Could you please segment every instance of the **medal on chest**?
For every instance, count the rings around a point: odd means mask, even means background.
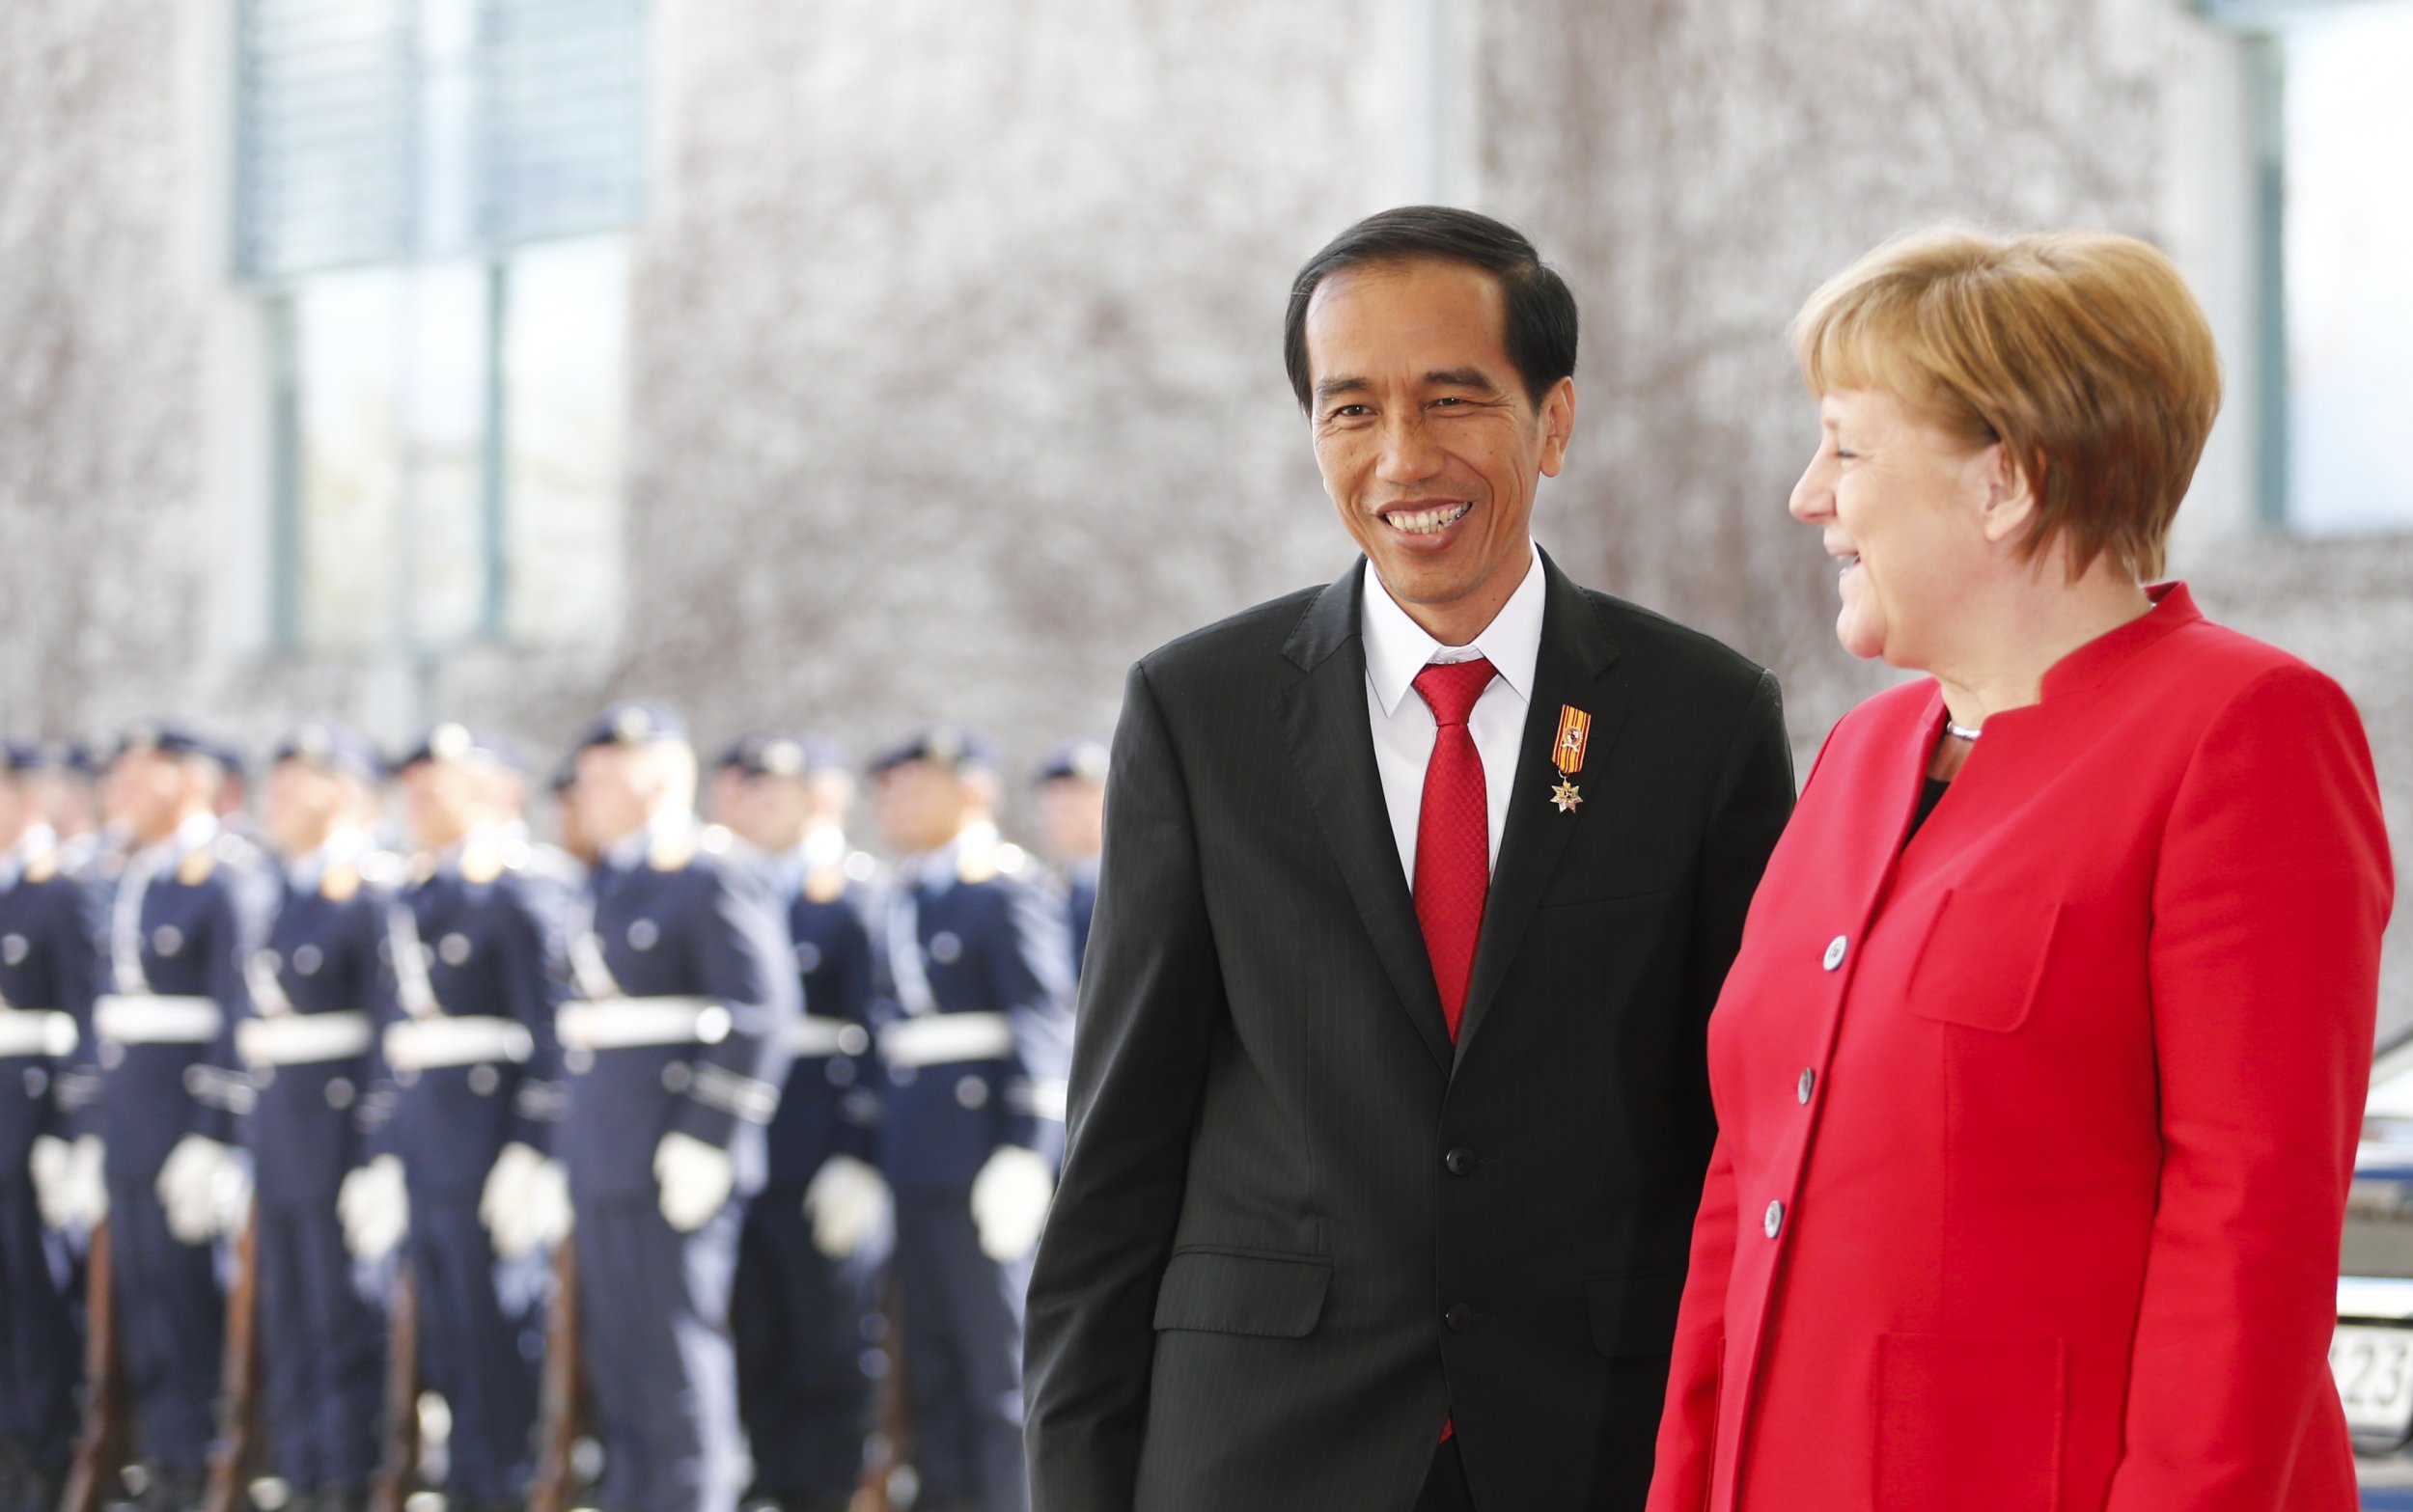
[[[1551,801],[1560,813],[1573,813],[1583,801],[1580,789],[1573,780],[1584,764],[1592,717],[1589,713],[1569,705],[1564,705],[1552,756],[1560,780],[1551,794]]]

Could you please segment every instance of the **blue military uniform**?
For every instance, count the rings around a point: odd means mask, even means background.
[[[115,880],[98,944],[103,992],[95,1004],[112,1258],[111,1305],[122,1340],[142,1454],[165,1503],[196,1495],[211,1443],[224,1333],[223,1304],[210,1245],[182,1243],[171,1230],[155,1186],[169,1155],[188,1134],[233,1145],[254,1093],[235,1056],[233,1021],[249,1010],[243,965],[260,939],[275,884],[272,868],[258,848],[199,814],[167,839],[131,855]],[[209,754],[186,731],[160,727],[134,731],[125,749],[150,747],[178,756]]]
[[[1076,977],[1084,961],[1097,896],[1100,858],[1093,854],[1065,864],[1063,872],[1073,966]],[[1110,752],[1104,743],[1094,739],[1068,740],[1051,751],[1033,776],[1039,785],[1060,781],[1075,781],[1103,785],[1108,774]]]
[[[880,937],[889,991],[878,1035],[890,1081],[880,1141],[881,1165],[896,1196],[903,1340],[924,1505],[1012,1512],[1027,1507],[1021,1430],[1021,1345],[1029,1258],[1000,1263],[984,1254],[970,1206],[975,1179],[1001,1146],[1018,1145],[1055,1161],[1062,1156],[1065,1086],[1070,1059],[1070,949],[1062,898],[1018,851],[985,824],[973,826],[941,851],[905,863],[884,909]],[[975,733],[941,727],[883,755],[875,771],[911,758],[988,762],[985,745]]]
[[[771,862],[770,876],[785,907],[805,1012],[791,1031],[792,1060],[767,1138],[766,1184],[746,1206],[732,1308],[740,1407],[755,1471],[748,1503],[772,1502],[790,1512],[843,1512],[857,1486],[879,1377],[886,1365],[879,1292],[891,1245],[879,1234],[852,1254],[833,1260],[816,1248],[805,1201],[809,1184],[833,1156],[846,1155],[874,1166],[882,1074],[870,1035],[874,958],[865,909],[872,858],[847,848],[842,832],[821,829]],[[843,752],[809,735],[767,734],[741,738],[718,761],[753,776],[796,776],[846,767]]]
[[[451,1419],[445,1493],[453,1512],[518,1506],[526,1492],[539,1397],[542,1301],[537,1262],[499,1265],[478,1204],[503,1148],[516,1142],[542,1153],[552,1148],[562,1099],[554,1019],[567,991],[566,948],[569,904],[584,883],[572,862],[512,826],[474,834],[443,854],[419,857],[388,923],[398,994],[380,1047],[393,1103],[375,1137],[374,1152],[400,1155],[411,1206],[404,1254],[415,1287],[419,1356],[424,1386],[446,1400]],[[501,738],[458,725],[440,725],[399,764],[476,757],[518,768],[518,753]]]
[[[741,1212],[735,1199],[692,1232],[679,1232],[663,1215],[655,1163],[666,1137],[676,1132],[730,1155],[740,1198],[765,1179],[764,1129],[774,1113],[799,1001],[783,914],[758,861],[734,856],[728,835],[671,814],[611,845],[594,876],[589,927],[572,935],[572,966],[585,1000],[565,1005],[561,1025],[568,1095],[560,1140],[575,1214],[579,1321],[606,1464],[597,1502],[615,1512],[719,1512],[734,1504],[743,1472],[729,1307]],[[684,738],[675,715],[657,705],[629,703],[608,710],[579,744],[647,746]]]
[[[88,1032],[93,982],[92,936],[85,891],[65,869],[57,838],[45,827],[36,826],[0,857],[0,1512],[16,1512],[54,1501],[76,1427],[74,1398],[80,1363],[66,1258],[57,1236],[46,1233],[28,1167],[35,1140],[44,1136],[69,1140],[84,1132],[84,1118],[63,1092]],[[5,760],[11,774],[32,773],[43,764],[33,748],[10,746]]]
[[[363,1123],[376,1028],[392,991],[385,930],[401,863],[354,831],[335,837],[318,852],[287,866],[265,944],[249,962],[250,1012],[236,1022],[236,1039],[258,1097],[249,1124],[255,1186],[254,1246],[267,1434],[276,1474],[309,1504],[329,1509],[362,1504],[378,1454],[383,1378],[383,1298],[365,1295],[336,1210],[342,1180],[364,1158]],[[373,790],[383,775],[373,747],[349,730],[308,726],[277,751],[276,761],[304,760],[344,771]]]

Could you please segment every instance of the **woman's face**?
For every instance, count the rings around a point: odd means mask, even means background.
[[[1994,555],[1984,531],[1984,511],[2000,471],[1996,447],[1972,445],[1914,413],[1892,395],[1878,390],[1842,389],[1821,397],[1819,448],[1792,491],[1788,507],[1794,517],[1820,529],[1826,552],[1839,563],[1841,601],[1837,637],[1851,655],[1927,671],[1968,591],[1988,568]]]

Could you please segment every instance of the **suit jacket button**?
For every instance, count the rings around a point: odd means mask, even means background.
[[[1452,1306],[1444,1314],[1445,1325],[1454,1333],[1462,1333],[1468,1332],[1476,1321],[1476,1313],[1470,1306],[1461,1303]]]
[[[1806,1068],[1801,1071],[1796,1087],[1797,1101],[1805,1106],[1810,1102],[1817,1081],[1815,1070],[1811,1068]]]
[[[1463,1147],[1456,1147],[1448,1151],[1444,1158],[1444,1166],[1451,1174],[1460,1176],[1468,1175],[1476,1166],[1476,1157],[1470,1149]]]
[[[1847,949],[1846,936],[1839,935],[1828,944],[1822,958],[1823,968],[1829,972],[1837,971],[1844,962]]]
[[[1767,1238],[1773,1240],[1778,1237],[1785,1218],[1785,1206],[1781,1200],[1772,1200],[1767,1206],[1763,1221],[1763,1230]]]

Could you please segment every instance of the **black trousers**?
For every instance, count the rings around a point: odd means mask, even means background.
[[[915,1451],[924,1506],[969,1506],[984,1512],[1030,1512],[1021,1427],[1021,1351],[1030,1261],[1000,1265],[981,1251],[966,1189],[937,1192],[902,1192],[897,1196],[897,1268],[900,1278],[904,1350],[915,1426]]]
[[[576,1274],[580,1290],[578,1321],[606,1464],[596,1504],[617,1512],[728,1512],[741,1493],[743,1443],[737,1412],[735,1357],[727,1321],[741,1214],[733,1203],[692,1234],[680,1234],[663,1219],[654,1196],[646,1195],[576,1199]]]
[[[800,1505],[849,1499],[862,1471],[866,1435],[874,1425],[878,1353],[884,1346],[878,1290],[889,1246],[876,1240],[848,1260],[833,1261],[815,1249],[800,1187],[768,1188],[750,1202],[743,1222],[732,1306],[738,1401],[751,1450],[756,1491]]]
[[[364,1488],[378,1456],[384,1373],[384,1316],[355,1289],[353,1266],[331,1197],[323,1202],[262,1200],[257,1217],[258,1295],[272,1454],[281,1478],[298,1491]]]
[[[14,1440],[42,1474],[57,1474],[66,1471],[76,1428],[75,1393],[82,1357],[69,1297],[58,1284],[34,1186],[20,1170],[0,1175],[0,1440]]]
[[[1412,1512],[1474,1512],[1474,1504],[1466,1479],[1456,1439],[1453,1436],[1437,1446],[1428,1477]]]
[[[418,1343],[425,1384],[447,1401],[452,1419],[446,1494],[453,1506],[515,1502],[525,1492],[539,1401],[540,1319],[515,1306],[507,1312],[487,1232],[476,1213],[476,1197],[430,1196],[413,1198],[407,1253],[417,1290]]]
[[[222,1363],[225,1299],[219,1287],[212,1245],[185,1245],[172,1234],[155,1189],[155,1172],[109,1178],[113,1304],[124,1347],[143,1460],[163,1472],[199,1473],[208,1471]]]

